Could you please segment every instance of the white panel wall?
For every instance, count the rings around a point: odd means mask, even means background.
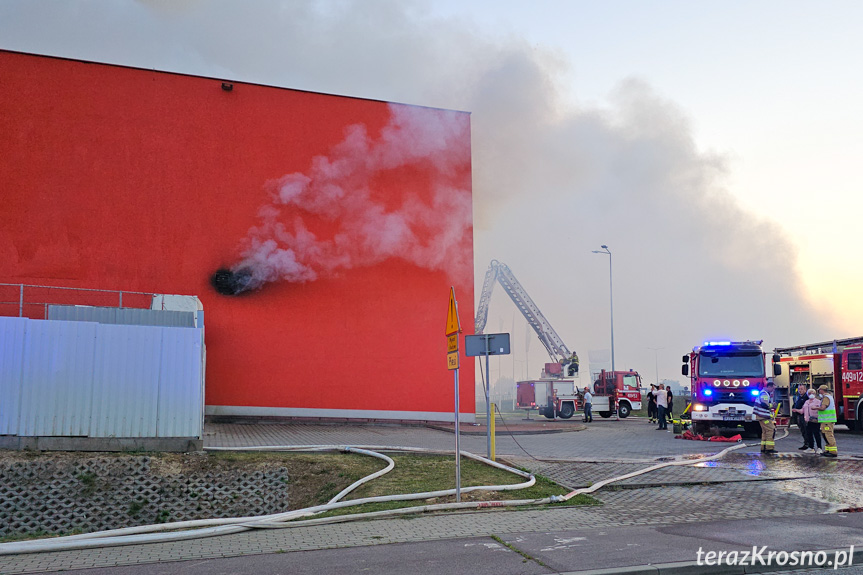
[[[158,419],[157,436],[162,437],[172,436],[179,437],[202,437],[203,432],[204,402],[204,360],[202,336],[202,329],[172,329],[163,331],[160,362],[160,391],[158,399]]]
[[[86,436],[89,428],[96,335],[99,323],[31,320],[26,323],[24,341],[20,415],[18,435],[33,436]]]
[[[19,417],[22,368],[22,359],[26,319],[14,317],[0,317],[0,435],[11,435],[17,433]]]
[[[162,329],[154,327],[100,324],[100,344],[97,348],[93,390],[93,406],[90,433],[92,437],[156,437],[156,423],[158,411],[160,349],[162,342]]]
[[[192,328],[135,326],[0,317],[0,434],[30,436],[155,437],[202,437],[203,407],[203,352],[202,329]]]

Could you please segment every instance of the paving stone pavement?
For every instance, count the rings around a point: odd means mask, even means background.
[[[251,554],[361,546],[529,532],[552,532],[577,529],[682,523],[712,520],[806,515],[831,512],[845,502],[841,491],[834,501],[777,487],[787,482],[746,481],[746,476],[774,478],[839,472],[840,476],[860,474],[862,463],[854,461],[828,461],[791,457],[762,460],[759,456],[741,455],[729,456],[717,464],[657,471],[654,479],[664,487],[601,490],[596,495],[603,505],[591,506],[431,514],[418,517],[251,531],[239,534],[180,542],[0,557],[0,573],[26,573],[204,558],[229,557]],[[568,488],[646,466],[631,463],[646,454],[650,465],[653,459],[696,453],[707,448],[712,453],[724,447],[670,439],[660,432],[632,446],[614,446],[619,437],[646,435],[636,424],[563,434],[517,438],[531,440],[538,451],[532,455],[583,457],[591,451],[619,457],[623,462],[592,463],[540,460],[528,457],[514,444],[505,448],[522,455],[516,461],[530,470],[556,478]],[[352,426],[268,425],[208,425],[207,445],[237,446],[295,444],[312,445],[400,445],[452,450],[453,434],[421,428]],[[485,438],[466,438],[462,449],[484,453]],[[682,473],[688,485],[670,485]],[[701,484],[713,480],[727,481],[719,484]],[[570,436],[583,437],[574,443]],[[730,478],[745,480],[727,482]]]
[[[15,556],[0,556],[0,573],[24,573],[112,565],[127,565],[197,558],[231,557],[249,554],[359,546],[529,532],[542,532],[575,529],[680,523],[752,517],[755,501],[762,516],[770,516],[825,513],[834,509],[832,505],[771,489],[759,483],[737,483],[724,485],[654,488],[601,492],[598,497],[603,502],[603,506],[559,507],[518,511],[491,511],[429,515],[408,519],[394,519],[247,532],[240,534],[181,542]]]
[[[497,426],[496,453],[502,456],[530,457],[554,460],[640,462],[673,456],[717,453],[733,444],[679,440],[673,434],[655,430],[654,424],[639,418],[629,418],[620,421],[602,420],[589,424],[585,430],[562,433],[508,436],[507,427]],[[239,447],[257,445],[345,445],[406,446],[453,452],[455,445],[454,433],[438,429],[419,426],[341,424],[335,425],[286,424],[206,424],[204,447]],[[840,453],[848,456],[863,455],[863,435],[849,433],[840,428],[836,431]],[[486,437],[463,434],[460,438],[460,449],[482,455],[486,454]],[[777,450],[796,455],[800,444],[799,432],[793,427],[786,440],[777,441]],[[748,438],[745,442],[757,444],[743,451],[756,452],[760,451],[757,438]],[[511,422],[510,429],[517,430],[519,425]]]

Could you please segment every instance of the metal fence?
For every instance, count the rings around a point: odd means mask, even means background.
[[[202,438],[205,351],[202,328],[100,324],[95,322],[43,321],[12,317],[0,317],[0,435],[90,437],[177,437]]]
[[[32,319],[48,319],[48,309],[50,305],[79,305],[107,307],[149,309],[156,294],[141,292],[50,286],[0,283],[0,316],[15,317],[24,317]]]

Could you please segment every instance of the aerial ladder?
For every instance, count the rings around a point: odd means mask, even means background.
[[[495,282],[499,283],[536,333],[549,355],[553,364],[560,365],[559,373],[553,375],[572,377],[578,373],[579,362],[577,354],[570,351],[520,283],[516,278],[508,266],[496,260],[492,260],[486,273],[475,319],[475,334],[482,334],[486,326],[490,301]],[[549,372],[548,365],[545,371]]]

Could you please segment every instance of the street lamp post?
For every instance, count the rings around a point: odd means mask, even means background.
[[[614,350],[614,339],[613,328],[614,324],[613,319],[613,292],[612,269],[612,255],[607,245],[601,245],[602,250],[593,250],[593,253],[604,254],[609,255],[609,274],[610,296],[611,335],[611,367],[613,373],[615,371]]]

